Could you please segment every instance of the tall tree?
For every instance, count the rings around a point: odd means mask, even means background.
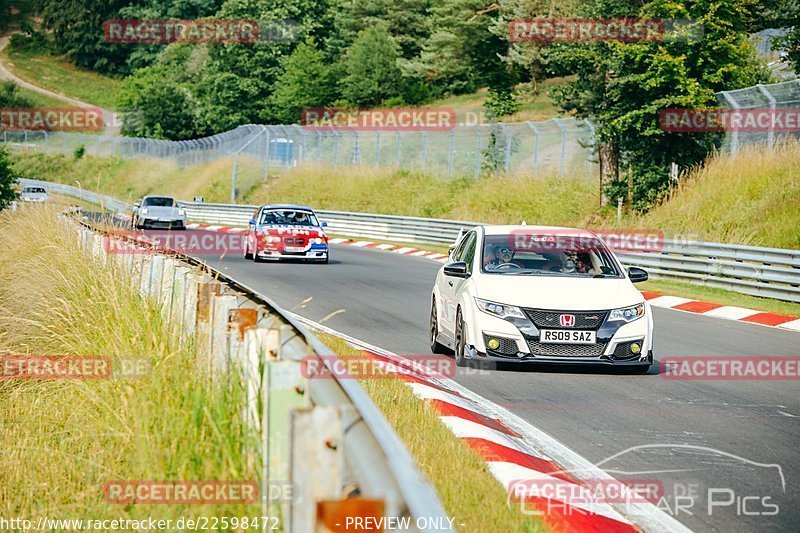
[[[104,23],[111,19],[119,18],[119,9],[134,2],[130,0],[108,0],[100,2],[96,0],[39,0],[43,27],[52,34],[57,51],[66,55],[68,59],[76,65],[109,74],[126,73],[129,48],[124,45],[107,43],[104,34]]]
[[[700,162],[720,141],[720,135],[693,133],[668,133],[659,128],[659,111],[669,107],[702,108],[716,106],[715,91],[743,87],[768,80],[768,76],[755,58],[753,47],[748,38],[748,27],[754,0],[656,0],[642,4],[637,0],[597,0],[591,7],[590,14],[598,18],[625,17],[688,19],[695,21],[692,30],[702,29],[702,38],[679,36],[651,42],[623,43],[584,43],[560,48],[560,60],[574,69],[578,77],[557,93],[557,100],[563,108],[593,121],[597,129],[600,155],[611,159],[601,162],[601,169],[608,173],[609,162],[614,167],[606,177],[612,179],[606,190],[612,198],[629,197],[637,209],[645,209],[661,198],[669,188],[669,169],[672,162],[685,167]],[[617,164],[625,175],[617,180]]]
[[[294,51],[281,62],[283,72],[278,78],[270,98],[271,110],[271,117],[275,122],[287,124],[295,123],[300,119],[303,108],[311,107],[322,107],[336,100],[336,93],[334,83],[334,75],[331,66],[324,64],[324,55],[316,46],[313,40],[309,40],[297,46]]]
[[[344,76],[340,83],[342,97],[350,104],[357,106],[376,106],[388,99],[400,94],[399,87],[401,80],[401,74],[397,64],[401,50],[384,26],[375,25],[362,31],[347,51],[343,61]]]

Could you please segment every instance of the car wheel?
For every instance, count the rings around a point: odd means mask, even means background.
[[[247,241],[245,238],[244,251],[244,258],[245,260],[249,260],[253,259],[253,254],[250,253],[248,243],[247,245]]]
[[[431,352],[435,354],[447,354],[451,352],[447,347],[437,341],[438,335],[438,322],[435,299],[432,299],[430,316],[429,343]]]
[[[458,309],[456,318],[455,331],[455,362],[458,367],[465,367],[467,364],[467,360],[464,355],[466,344],[466,339],[465,337],[463,320],[460,309]]]

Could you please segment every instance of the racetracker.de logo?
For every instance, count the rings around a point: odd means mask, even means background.
[[[111,481],[106,483],[104,487],[105,498],[108,503],[117,504],[248,504],[257,503],[259,496],[258,483],[250,481],[149,481]]]
[[[109,357],[99,356],[76,356],[72,355],[60,356],[12,355],[0,356],[0,379],[95,379],[108,378],[111,373],[111,363]]]
[[[301,374],[308,379],[387,379],[403,377],[452,377],[456,375],[456,366],[453,358],[429,355],[407,356],[389,359],[367,353],[358,355],[342,357],[336,356],[307,356],[301,362]]]
[[[131,44],[206,43],[254,43],[260,40],[260,29],[257,21],[248,19],[208,19],[192,20],[170,19],[116,19],[106,21],[103,26],[105,40],[110,43]]]
[[[572,506],[590,505],[602,502],[623,504],[642,503],[656,503],[664,496],[664,483],[657,479],[627,479],[623,482],[615,479],[589,479],[574,482],[559,473],[554,473],[545,477],[528,479],[522,479],[514,481],[509,485],[509,500],[523,503],[527,501],[534,501],[540,504],[543,500],[554,500]],[[535,512],[527,514],[541,514]]]
[[[661,109],[659,116],[659,126],[663,131],[676,133],[683,132],[745,132],[749,133],[778,132],[800,132],[800,108],[782,108],[778,109],[762,108],[737,109],[719,108],[695,109],[677,108]]]
[[[510,20],[508,28],[509,39],[513,42],[557,43],[580,42],[646,42],[672,40],[694,40],[702,36],[702,27],[691,21],[682,19],[652,19],[630,18],[587,19],[567,18],[535,18]]]
[[[32,130],[55,131],[101,131],[104,126],[103,112],[100,108],[86,107],[73,107],[55,108],[43,107],[41,108],[0,108],[0,127],[4,130]]]
[[[152,231],[145,234],[138,234],[122,231],[117,231],[104,235],[103,240],[104,251],[109,254],[127,254],[140,255],[157,254],[162,250],[195,255],[221,255],[243,253],[246,235],[242,233],[190,232]]]
[[[450,131],[456,126],[456,114],[453,108],[397,108],[375,109],[315,108],[305,108],[301,115],[301,123],[306,129],[356,131]]]
[[[511,232],[509,245],[516,251],[528,251],[536,253],[547,252],[570,251],[581,252],[594,250],[603,243],[614,251],[640,253],[662,251],[664,243],[663,231],[651,229],[630,229],[586,231],[565,229],[557,232],[545,232],[532,229],[520,229]]]
[[[666,356],[659,361],[663,370],[661,376],[666,379],[681,380],[800,380],[800,356],[788,356],[784,357],[770,356],[718,356],[692,357]]]

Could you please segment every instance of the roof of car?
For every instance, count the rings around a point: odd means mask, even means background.
[[[163,195],[147,195],[142,198],[142,199],[155,198],[168,198],[174,200],[175,200],[175,198],[171,196]]]
[[[525,225],[484,225],[484,230],[486,235],[505,235],[513,232],[517,233],[530,234],[560,236],[578,236],[583,235],[593,237],[596,235],[589,230],[583,229],[565,227],[551,226]]]
[[[261,207],[268,209],[287,209],[302,210],[306,211],[313,212],[313,209],[307,206],[292,204],[268,204]]]

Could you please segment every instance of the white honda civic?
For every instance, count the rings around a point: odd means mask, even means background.
[[[625,269],[614,254],[596,234],[585,230],[523,225],[519,226],[478,226],[463,234],[450,252],[450,262],[439,270],[432,293],[430,320],[430,345],[434,354],[454,351],[457,364],[464,367],[469,360],[623,365],[636,372],[646,372],[653,363],[653,322],[650,306],[632,283],[648,280],[645,270],[633,267]]]

